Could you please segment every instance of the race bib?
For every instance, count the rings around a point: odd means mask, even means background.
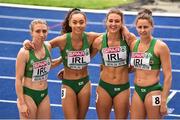
[[[68,56],[67,61],[67,66],[72,69],[81,69],[86,66],[87,66],[88,63],[90,63],[90,54],[89,49],[85,49],[84,51],[68,51],[67,54],[67,58]]]
[[[48,72],[49,72],[51,66],[51,62],[49,58],[48,59],[36,62],[33,63],[33,70],[32,81],[38,81],[47,80],[48,76]]]
[[[66,88],[62,88],[61,91],[61,99],[64,99],[66,96]]]
[[[152,106],[160,106],[161,104],[161,95],[156,95],[152,96]]]
[[[126,65],[127,63],[126,58],[127,60],[127,51],[126,46],[121,46],[119,47],[115,47],[103,48],[102,51],[104,62],[106,67],[107,66],[117,67],[119,66]]]
[[[133,52],[131,58],[131,65],[135,67],[134,68],[142,69],[147,70],[151,70],[150,61],[150,59],[152,55],[149,53],[135,52]]]

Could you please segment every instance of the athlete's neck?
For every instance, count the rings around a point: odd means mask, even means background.
[[[82,34],[76,34],[72,32],[71,35],[71,39],[74,41],[78,41],[76,42],[81,41],[82,41]]]
[[[153,38],[153,36],[149,36],[147,37],[140,37],[140,42],[143,44],[149,44]]]
[[[108,40],[115,41],[119,40],[120,38],[120,34],[118,33],[110,33],[108,32],[107,34]]]

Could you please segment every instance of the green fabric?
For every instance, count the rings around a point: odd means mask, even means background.
[[[86,84],[87,83],[89,82],[89,76],[76,80],[72,80],[64,79],[62,80],[62,84],[66,85],[73,89],[76,94],[78,94],[81,90]]]
[[[60,51],[62,52],[61,53],[63,61],[64,66],[67,67],[67,51],[75,51],[72,45],[71,37],[71,33],[67,33],[66,36],[66,44],[64,49]],[[85,49],[89,48],[89,44],[87,38],[87,36],[84,32],[83,34],[83,45],[81,50],[85,50]]]
[[[153,38],[151,41],[149,49],[145,52],[147,53],[151,53],[152,57],[150,59],[150,65],[152,70],[155,70],[160,69],[161,65],[160,58],[155,55],[154,52],[154,47],[157,41],[157,40]],[[137,40],[133,49],[133,52],[138,52],[138,47],[140,43],[140,40]]]
[[[127,58],[126,61],[127,59],[126,63],[128,64],[126,64],[128,67],[129,57],[130,49],[126,42],[126,40],[120,39],[120,46],[126,46],[127,54]],[[101,56],[104,56],[102,54],[102,49],[104,48],[108,48],[109,46],[108,47],[108,42],[107,33],[106,33],[102,35],[104,36],[103,37],[101,51],[100,50]],[[103,57],[102,57],[102,61],[103,63],[101,64],[105,65]]]
[[[48,92],[48,88],[47,88],[43,90],[34,90],[27,87],[23,86],[23,93],[26,95],[30,96],[32,98],[36,105],[38,107],[45,97],[47,96]]]
[[[145,87],[141,87],[135,84],[135,90],[143,102],[144,102],[146,96],[149,92],[153,91],[157,91],[158,90],[162,91],[162,85],[161,87],[160,83],[156,83],[156,84],[149,86]]]
[[[100,86],[105,90],[107,91],[109,95],[113,98],[121,92],[125,90],[130,88],[130,86],[129,82],[125,83],[126,84],[121,84],[117,85],[111,84],[108,83],[103,81],[103,80],[100,79],[99,83],[99,87]]]
[[[49,57],[50,59],[50,54],[45,44],[44,43],[45,53],[46,54],[45,57],[42,59],[38,59],[35,55],[34,50],[29,50],[29,59],[25,67],[25,69],[24,76],[27,77],[32,78],[33,70],[33,65],[32,61],[35,62],[36,62],[48,59]]]

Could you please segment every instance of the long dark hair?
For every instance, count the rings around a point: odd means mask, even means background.
[[[69,26],[69,22],[73,14],[82,14],[85,18],[86,20],[86,16],[85,13],[81,11],[81,10],[77,8],[72,8],[74,9],[70,9],[65,18],[63,22],[62,23],[62,27],[61,34],[66,34],[64,33],[72,32],[72,28]]]

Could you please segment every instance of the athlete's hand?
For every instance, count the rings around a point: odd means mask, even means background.
[[[100,64],[100,71],[102,71],[104,66],[103,64]]]
[[[17,104],[19,111],[25,118],[29,118],[29,111],[27,105],[25,103],[21,104],[20,103],[18,99],[17,100]]]
[[[131,36],[131,35],[127,27],[126,26],[122,26],[122,35],[126,38],[124,39],[129,40]]]
[[[57,75],[58,79],[63,79],[64,69],[61,69],[58,73]]]
[[[23,43],[23,47],[27,50],[31,49],[35,49],[35,47],[33,43],[34,42],[32,42],[29,40],[25,40]]]
[[[166,103],[161,103],[160,110],[161,115],[163,116],[167,115],[168,111],[167,113],[168,110],[167,105]]]

